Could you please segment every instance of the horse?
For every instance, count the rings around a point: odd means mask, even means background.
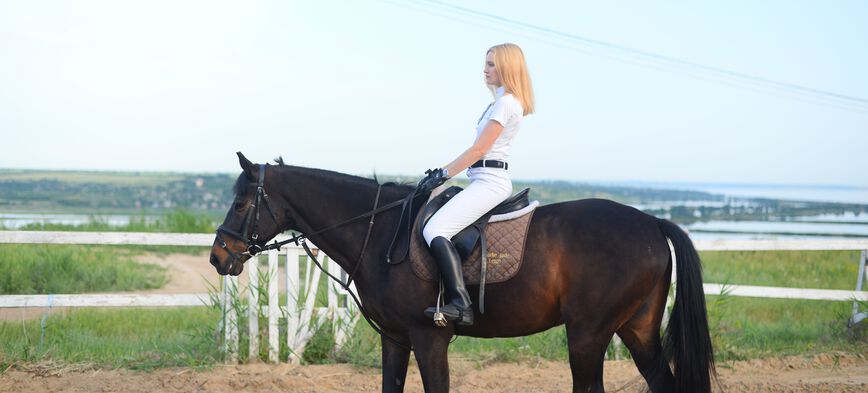
[[[437,300],[439,285],[417,278],[409,263],[386,262],[395,230],[403,218],[397,205],[415,190],[413,186],[391,183],[325,170],[286,165],[254,164],[238,152],[242,172],[234,185],[235,197],[211,249],[210,262],[220,275],[240,275],[244,262],[277,235],[291,229],[304,234],[353,277],[366,317],[380,326],[382,353],[382,392],[403,392],[411,350],[415,354],[425,393],[449,392],[448,346],[454,335],[489,338],[525,336],[565,324],[573,392],[604,392],[603,367],[606,348],[615,333],[621,338],[651,392],[709,392],[716,375],[713,350],[708,327],[699,256],[687,234],[673,223],[619,203],[601,199],[584,199],[538,206],[529,224],[523,266],[511,280],[487,285],[485,314],[481,316],[475,303],[475,325],[437,327],[422,312]],[[667,301],[673,267],[677,272],[675,301],[662,338],[660,332]],[[477,299],[479,287],[470,285],[471,298]]]

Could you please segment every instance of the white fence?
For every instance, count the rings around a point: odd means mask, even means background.
[[[248,285],[240,289],[238,277],[223,277],[219,299],[223,312],[221,327],[224,334],[224,342],[230,361],[237,362],[239,350],[239,322],[242,312],[248,321],[249,358],[253,359],[259,355],[260,337],[259,315],[264,315],[267,322],[267,355],[269,362],[277,362],[279,354],[279,319],[286,319],[286,344],[289,350],[289,362],[298,363],[307,343],[326,319],[333,323],[336,343],[340,346],[358,318],[355,305],[343,288],[328,279],[327,292],[327,307],[316,307],[316,300],[322,272],[308,259],[302,248],[297,246],[285,246],[280,251],[272,250],[254,260],[248,261],[245,266],[248,277]],[[211,306],[212,293],[193,294],[61,294],[39,295],[0,295],[0,308],[71,307],[120,307],[141,306],[152,307],[175,306]],[[39,244],[156,245],[181,246],[211,246],[215,235],[206,234],[23,231],[0,231],[0,243]],[[332,274],[342,277],[346,274],[328,257],[320,253],[318,258]],[[279,305],[278,290],[280,278],[285,282],[285,306],[269,307]],[[283,276],[278,276],[278,259],[284,259]],[[268,298],[259,300],[261,282]],[[259,259],[266,259],[267,263],[263,267]],[[203,265],[209,261],[202,259]],[[248,298],[246,303],[240,300]]]
[[[322,273],[300,247],[293,246],[275,250],[269,250],[265,256],[267,263],[264,272],[261,266],[254,265],[259,260],[251,260],[246,263],[249,281],[247,290],[238,291],[238,277],[225,277],[222,298],[226,350],[231,361],[237,361],[239,328],[244,328],[237,323],[238,311],[244,312],[245,307],[248,322],[249,360],[255,360],[259,351],[259,315],[266,315],[268,338],[267,342],[268,360],[275,363],[279,361],[279,319],[286,318],[286,344],[289,351],[288,359],[289,363],[298,363],[306,345],[326,320],[331,321],[337,346],[341,346],[357,321],[359,314],[354,303],[345,290],[332,280],[327,280],[327,307],[316,307]],[[346,273],[333,261],[314,247],[315,256],[331,274],[346,280]],[[284,275],[286,306],[280,306],[278,295],[279,279],[279,261],[281,257],[285,258]],[[266,288],[267,301],[262,302],[259,298],[261,286]],[[249,300],[246,306],[240,301],[245,292]]]
[[[303,263],[300,258],[304,253],[300,247],[288,246],[279,251],[274,250],[267,252],[264,270],[251,268],[253,262],[249,262],[246,269],[249,279],[248,288],[239,289],[237,278],[225,278],[221,296],[224,318],[225,344],[231,360],[237,360],[239,328],[237,311],[246,309],[251,358],[259,354],[259,315],[266,315],[268,359],[273,362],[278,361],[279,339],[279,318],[286,318],[286,344],[289,349],[289,362],[297,362],[306,344],[321,323],[328,319],[334,321],[336,342],[342,343],[348,329],[352,328],[358,318],[354,304],[342,288],[329,279],[327,307],[314,307],[321,273],[305,256]],[[862,291],[864,281],[868,275],[865,266],[868,258],[868,240],[695,240],[696,249],[714,251],[753,250],[862,250],[855,291],[768,287],[737,285],[703,284],[706,294],[717,294],[725,289],[730,296],[848,301],[853,301],[853,315],[849,323],[854,324],[866,318],[866,312],[861,310],[858,302],[868,302],[868,292]],[[181,234],[147,233],[14,231],[0,231],[0,243],[57,244],[74,244],[210,246],[215,236],[208,234]],[[68,307],[201,306],[209,303],[211,295],[202,294],[148,295],[106,294],[52,295],[0,295],[0,307]],[[279,261],[282,257],[285,262],[283,278],[286,288],[286,306],[268,307],[278,303]],[[319,258],[333,275],[344,275],[339,267],[325,255],[320,254]],[[267,302],[260,301],[258,288],[263,277],[267,277]],[[237,301],[246,293],[249,299],[248,305],[266,304],[261,310],[258,306],[245,307]]]

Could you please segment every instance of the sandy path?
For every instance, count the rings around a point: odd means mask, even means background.
[[[174,392],[369,392],[380,390],[379,369],[361,368],[345,365],[325,365],[307,366],[252,364],[237,366],[221,366],[209,371],[196,371],[188,369],[168,369],[149,373],[120,370],[73,371],[46,366],[23,370],[12,369],[0,376],[0,392],[112,392],[151,393]],[[819,355],[811,358],[790,357],[779,359],[738,362],[720,368],[720,379],[725,392],[868,392],[868,361],[864,357]],[[452,359],[452,392],[567,392],[572,389],[568,365],[562,362],[500,363],[482,367],[472,361]],[[605,370],[606,391],[641,392],[645,385],[630,361],[608,361]],[[412,364],[407,379],[406,392],[422,392],[421,382],[417,368]]]
[[[210,290],[207,282],[214,284],[220,283],[219,276],[209,262],[209,255],[207,251],[197,254],[146,254],[135,257],[136,262],[158,265],[167,269],[168,281],[164,287],[156,290],[139,291],[135,293],[206,293]],[[246,269],[240,278],[244,286],[247,282]]]

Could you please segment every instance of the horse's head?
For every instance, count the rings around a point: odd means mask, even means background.
[[[243,263],[259,252],[265,245],[267,241],[273,238],[281,232],[278,217],[272,201],[266,190],[266,170],[269,166],[264,164],[255,165],[238,152],[239,161],[243,171],[236,182],[234,189],[235,197],[223,223],[218,229],[211,251],[210,262],[221,275],[239,275],[243,269]]]

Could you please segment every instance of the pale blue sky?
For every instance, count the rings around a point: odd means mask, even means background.
[[[246,2],[184,1],[0,1],[0,168],[26,168],[238,172],[234,151],[240,150],[256,162],[282,155],[288,163],[358,174],[415,174],[447,162],[472,143],[474,123],[491,98],[482,81],[482,62],[487,47],[504,42],[517,42],[525,51],[535,86],[538,113],[527,119],[513,146],[510,169],[515,179],[558,179],[592,181],[707,182],[868,185],[868,2],[860,1],[608,1],[604,2],[492,1],[351,1],[345,0]],[[822,94],[802,94],[712,72],[584,43],[576,37],[862,100],[833,100]],[[445,5],[456,5],[525,24],[489,20]]]

